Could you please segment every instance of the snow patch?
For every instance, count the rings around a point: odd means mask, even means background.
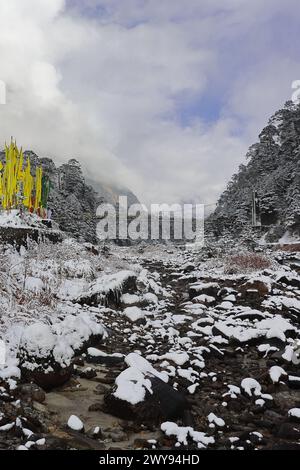
[[[139,307],[135,306],[130,306],[132,307],[128,307],[123,311],[123,315],[127,317],[131,322],[135,322],[145,317],[145,314]]]
[[[214,444],[215,441],[213,437],[208,437],[205,433],[196,431],[191,427],[182,427],[173,422],[165,422],[161,424],[161,430],[168,436],[175,436],[179,444],[188,445],[188,437],[198,444],[198,448],[205,448],[210,444]]]
[[[84,426],[81,420],[75,415],[71,415],[68,420],[68,422],[67,424],[69,428],[75,431],[82,431],[84,427]]]

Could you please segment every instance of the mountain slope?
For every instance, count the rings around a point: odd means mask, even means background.
[[[251,225],[253,191],[256,191],[258,201],[257,208],[259,222],[266,231],[275,226],[278,234],[283,233],[287,230],[299,233],[300,222],[300,106],[288,101],[284,108],[275,113],[259,136],[259,141],[251,146],[246,156],[247,162],[239,166],[239,171],[233,176],[226,189],[220,198],[216,209],[209,221],[216,235],[221,235],[227,231],[238,234]]]
[[[79,162],[75,159],[71,159],[66,163],[57,167],[51,158],[41,158],[31,151],[25,151],[24,154],[25,159],[29,157],[33,174],[37,165],[42,165],[43,172],[49,176],[51,183],[51,188],[47,206],[52,209],[53,215],[53,220],[57,222],[61,230],[68,232],[78,239],[91,242],[97,242],[96,231],[96,210],[99,204],[105,202],[116,204],[120,191],[113,187],[104,184],[98,181],[94,181],[89,184],[84,176]],[[130,200],[139,201],[127,188],[124,193],[128,195]],[[4,152],[0,152],[0,160],[4,161],[5,157]]]

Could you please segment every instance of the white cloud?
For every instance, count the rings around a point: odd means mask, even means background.
[[[297,17],[297,2],[293,0],[283,3],[278,0],[223,0],[190,0],[183,6],[181,0],[162,0],[158,2],[143,0],[71,0],[72,8],[65,8],[64,0],[0,0],[0,78],[8,85],[8,104],[0,107],[0,141],[8,140],[13,134],[23,146],[59,160],[76,157],[96,175],[107,181],[122,183],[137,192],[142,200],[155,202],[192,200],[214,202],[242,158],[248,146],[261,128],[269,114],[278,108],[289,95],[291,82],[300,77],[300,71],[294,54],[296,45],[274,44],[275,20],[279,15],[290,25]],[[188,115],[191,103],[199,101],[208,93],[219,96],[220,116],[208,124],[205,118],[210,109],[200,109],[182,123],[181,106],[186,106]]]
[[[285,102],[291,99],[292,95],[292,83],[295,78],[300,76],[300,66],[299,61],[293,60],[287,57],[278,57],[272,53],[267,57],[245,76],[240,78],[234,85],[231,97],[229,101],[228,112],[232,115],[243,118],[245,123],[244,132],[248,134],[251,139],[255,138],[257,133],[266,123],[271,114],[277,111],[280,106]]]
[[[61,0],[44,0],[42,9],[40,0],[12,0],[8,2],[0,0],[0,77],[7,83],[7,105],[0,107],[0,136],[2,145],[13,135],[24,148],[29,148],[44,156],[50,156],[62,161],[70,157],[76,156],[89,166],[94,168],[94,173],[107,177],[107,181],[114,180],[128,179],[129,172],[115,156],[101,145],[101,140],[93,128],[89,125],[88,116],[84,115],[80,101],[63,91],[61,85],[63,78],[59,61],[63,60],[78,47],[83,47],[86,41],[87,26],[60,15],[64,4]],[[77,37],[77,43],[74,48],[73,37]],[[111,171],[112,166],[115,170],[114,178]],[[66,33],[70,33],[67,39]]]

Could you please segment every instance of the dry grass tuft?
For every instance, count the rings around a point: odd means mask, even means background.
[[[300,252],[300,243],[294,243],[296,244],[292,244],[278,245],[277,248],[279,250],[287,252]]]
[[[267,269],[271,267],[271,261],[263,255],[255,253],[241,253],[243,254],[234,255],[229,258],[226,263],[225,270],[226,273],[236,273],[248,271],[253,271]]]

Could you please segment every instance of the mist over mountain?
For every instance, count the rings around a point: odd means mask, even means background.
[[[85,179],[87,184],[93,188],[104,201],[110,203],[114,205],[118,204],[119,198],[121,196],[126,196],[128,205],[129,206],[133,204],[139,203],[137,196],[131,191],[127,188],[117,186],[113,184],[106,184],[98,180],[93,179],[89,174]]]

